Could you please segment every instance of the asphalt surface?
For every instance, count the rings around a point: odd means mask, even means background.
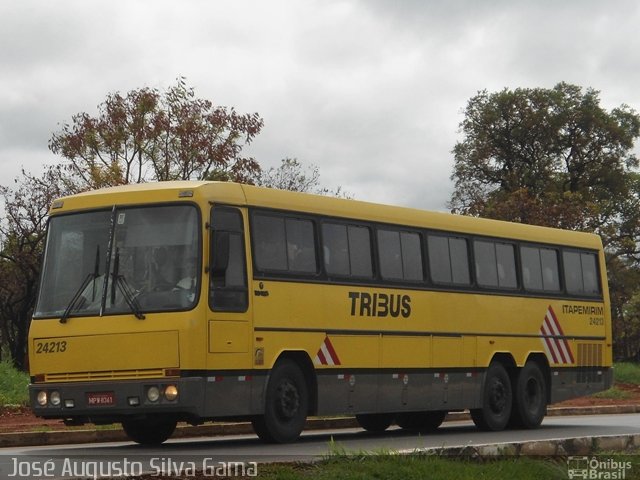
[[[0,478],[7,478],[17,471],[26,478],[44,478],[36,469],[48,465],[58,478],[76,478],[62,475],[68,473],[92,477],[92,472],[87,470],[101,468],[105,473],[118,474],[117,468],[129,475],[161,471],[165,474],[182,474],[192,465],[198,469],[239,463],[250,466],[263,463],[313,461],[329,456],[333,452],[355,453],[362,452],[392,452],[409,453],[435,451],[456,455],[591,455],[596,448],[607,450],[623,450],[640,447],[640,413],[569,416],[551,416],[545,419],[541,427],[534,430],[511,430],[500,432],[479,432],[469,420],[449,421],[433,434],[420,435],[393,428],[383,434],[374,435],[357,428],[306,431],[298,442],[286,445],[265,445],[252,434],[173,439],[158,447],[144,447],[128,442],[114,442],[52,446],[10,447],[0,449]]]
[[[121,429],[100,430],[88,427],[87,429],[66,429],[58,431],[44,431],[5,433],[0,434],[0,448],[8,447],[89,443],[128,441],[127,437]],[[253,435],[253,431],[250,423],[215,423],[198,426],[179,426],[171,439],[225,436],[246,434]],[[614,406],[565,407],[550,407],[547,414],[547,418],[558,416],[624,414],[640,413],[640,405],[616,405]],[[306,430],[331,430],[347,428],[360,428],[353,417],[309,419]],[[469,413],[451,413],[445,421],[445,425],[452,421],[469,420]]]

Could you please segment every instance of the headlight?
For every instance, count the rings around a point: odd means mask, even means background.
[[[166,399],[170,401],[174,401],[178,396],[178,390],[176,386],[174,385],[170,385],[165,388],[164,395]]]
[[[154,386],[151,386],[147,391],[147,397],[150,402],[156,402],[159,400],[160,396],[160,391],[158,387]]]
[[[45,406],[47,405],[48,397],[47,392],[45,391],[39,391],[37,395],[37,401],[40,406]]]
[[[57,391],[53,391],[50,395],[50,401],[51,405],[55,406],[59,406],[61,403],[61,397],[59,392]]]

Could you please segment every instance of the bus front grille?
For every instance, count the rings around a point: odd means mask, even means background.
[[[89,372],[59,373],[53,373],[45,374],[45,382],[76,382],[89,381],[112,380],[118,380],[165,377],[165,369],[145,369],[143,370],[127,370],[111,371]]]

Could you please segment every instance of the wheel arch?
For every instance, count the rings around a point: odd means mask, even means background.
[[[314,415],[317,413],[318,401],[318,393],[317,378],[314,366],[307,352],[305,351],[282,351],[274,364],[274,368],[280,361],[287,360],[294,362],[301,370],[306,382],[309,395],[309,408],[308,415]]]
[[[508,374],[513,388],[517,379],[518,369],[517,364],[513,356],[510,352],[496,352],[493,356],[490,363],[500,363],[506,370]]]
[[[517,364],[513,356],[510,352],[496,352],[491,359],[491,363],[496,362],[502,364],[511,375],[512,372],[517,370]]]

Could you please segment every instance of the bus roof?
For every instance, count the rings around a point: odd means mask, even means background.
[[[229,182],[189,181],[171,181],[123,185],[85,192],[62,198],[53,202],[49,214],[56,215],[65,212],[109,207],[113,205],[137,205],[173,201],[207,202],[241,206],[252,206],[276,210],[285,210],[341,218],[345,218],[439,230],[554,244],[564,244],[596,249],[602,249],[600,237],[594,234],[494,220],[366,202],[362,201],[259,187]]]

